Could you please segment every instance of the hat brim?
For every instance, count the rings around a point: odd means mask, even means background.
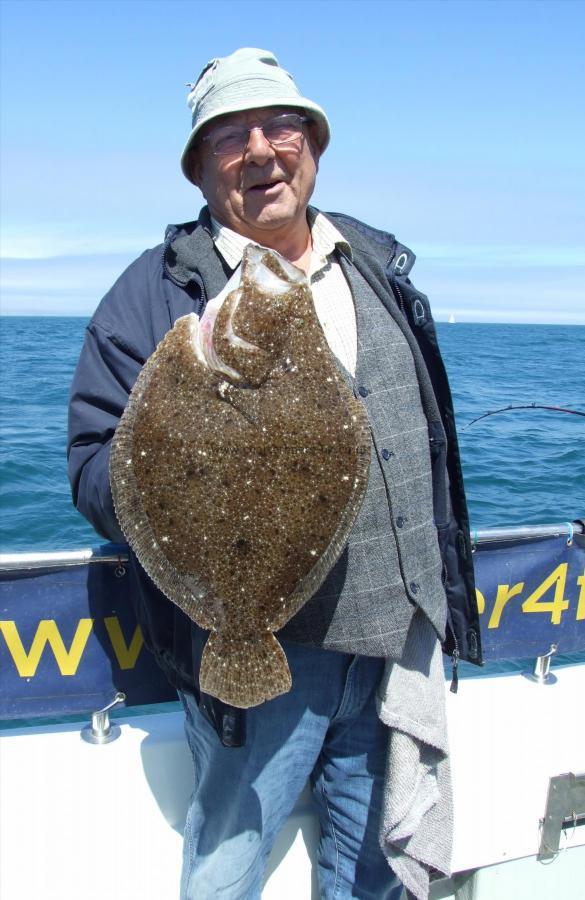
[[[299,97],[291,101],[290,94],[286,97],[275,97],[268,99],[263,103],[252,97],[249,105],[242,104],[241,100],[214,110],[208,117],[203,116],[192,130],[186,143],[181,156],[181,168],[184,175],[191,183],[195,183],[192,178],[189,169],[189,158],[195,139],[201,130],[207,123],[227,114],[245,111],[251,109],[272,107],[273,106],[304,110],[317,127],[317,141],[320,152],[323,153],[330,141],[330,126],[324,111],[315,103],[305,98]]]

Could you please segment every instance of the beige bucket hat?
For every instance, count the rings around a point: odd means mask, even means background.
[[[195,83],[191,87],[187,102],[192,112],[192,129],[181,157],[181,168],[186,178],[191,181],[188,162],[189,152],[200,129],[209,121],[224,114],[271,106],[284,106],[303,109],[317,126],[317,140],[322,153],[327,146],[330,138],[330,129],[326,114],[320,106],[301,95],[290,74],[280,67],[276,57],[269,51],[253,48],[240,48],[227,57],[212,59],[204,68]]]

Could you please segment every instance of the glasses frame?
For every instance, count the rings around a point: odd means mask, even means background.
[[[219,152],[210,145],[212,155],[215,157],[230,156],[236,156],[244,153],[248,145],[251,132],[260,129],[266,141],[273,147],[279,147],[294,143],[304,136],[302,129],[304,125],[312,121],[309,117],[292,112],[279,114],[268,119],[264,123],[247,128],[243,126],[239,129],[233,125],[234,130],[241,130],[242,134],[246,135],[245,141],[241,150],[235,151]],[[298,119],[300,123],[300,128],[299,135],[283,141],[274,142],[269,139],[264,132],[264,128],[279,119],[292,117]],[[221,128],[231,128],[226,124],[225,126],[219,126],[210,133],[201,139],[202,142],[210,142]]]

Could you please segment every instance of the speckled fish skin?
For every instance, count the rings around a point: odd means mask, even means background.
[[[251,707],[285,692],[292,686],[285,654],[274,635],[318,589],[343,549],[366,490],[370,453],[370,434],[365,408],[349,389],[322,332],[305,275],[277,254],[250,245],[244,252],[241,284],[200,322],[194,314],[180,318],[143,367],[115,435],[111,451],[110,476],[116,512],[125,535],[145,570],[166,596],[209,633],[200,668],[200,689],[236,707]]]

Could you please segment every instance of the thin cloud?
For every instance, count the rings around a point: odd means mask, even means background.
[[[583,301],[584,263],[568,264],[582,259],[582,254],[549,250],[547,266],[541,260],[536,264],[529,253],[530,265],[522,264],[522,255],[506,248],[470,248],[431,245],[421,248],[412,276],[417,287],[429,295],[436,320],[446,320],[452,314],[460,321],[585,324],[585,305]],[[137,254],[133,249],[127,253],[59,256],[49,259],[11,259],[2,261],[2,295],[0,311],[7,315],[91,315],[103,295]],[[515,263],[504,265],[507,251],[513,258]],[[493,264],[496,257],[502,264]]]
[[[498,245],[446,245],[430,243],[417,245],[417,256],[421,259],[426,259],[447,265],[511,267],[551,268],[572,266],[585,267],[585,248],[578,246],[546,247]]]
[[[57,258],[88,257],[101,257],[119,254],[132,254],[137,255],[146,247],[152,247],[161,242],[161,232],[148,234],[108,233],[88,233],[84,223],[83,227],[76,228],[71,226],[62,229],[51,225],[41,231],[6,229],[0,240],[0,259],[5,260],[21,260],[26,261]]]
[[[1,277],[0,312],[5,315],[91,315],[101,298],[124,270],[136,256],[135,251],[127,253],[81,256],[63,256],[47,259],[3,259],[1,265]]]

